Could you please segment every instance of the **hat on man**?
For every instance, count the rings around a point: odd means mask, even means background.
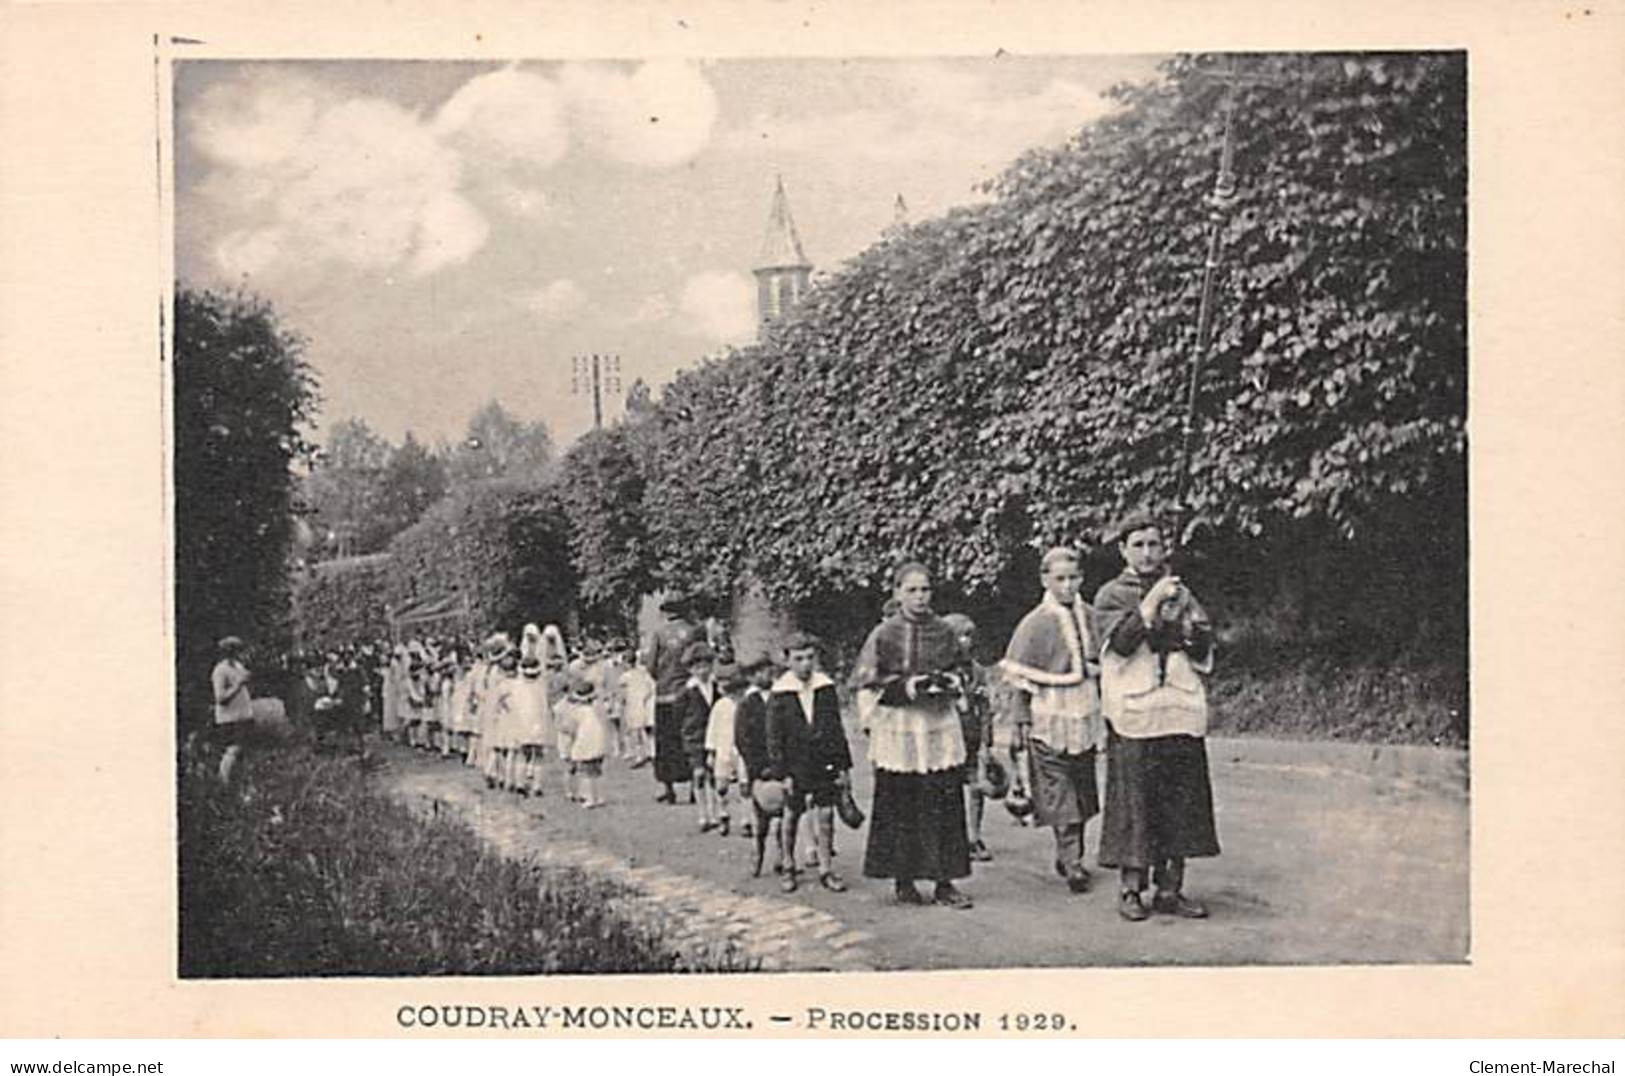
[[[588,702],[594,699],[596,691],[594,682],[589,678],[578,673],[571,675],[569,682],[569,692],[572,699],[579,702]]]
[[[684,666],[692,665],[698,662],[710,662],[715,660],[715,654],[709,644],[703,641],[697,641],[690,644],[684,652],[683,657]]]
[[[715,679],[725,692],[744,687],[747,682],[746,675],[740,666],[730,661],[717,666],[715,673]]]

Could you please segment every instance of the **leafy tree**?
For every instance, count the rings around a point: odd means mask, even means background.
[[[648,561],[648,531],[644,500],[645,478],[633,439],[635,431],[625,423],[583,435],[563,458],[559,486],[560,501],[572,520],[571,545],[586,620],[626,631],[634,627],[639,600],[656,586]]]
[[[379,484],[392,447],[374,432],[362,418],[350,417],[335,423],[324,446],[314,454],[311,473],[304,486],[311,510],[316,555],[328,557],[375,552],[389,537],[379,534]]]
[[[641,377],[634,380],[627,392],[624,404],[624,414],[634,420],[646,417],[654,411],[655,405],[651,391],[647,383]]]
[[[546,424],[541,421],[526,423],[512,415],[495,399],[482,406],[470,419],[464,439],[453,447],[446,463],[450,484],[459,486],[483,480],[507,478],[530,484],[539,484],[549,476],[553,457],[553,442]]]
[[[417,521],[429,508],[446,494],[449,483],[445,463],[431,452],[408,431],[400,447],[392,451],[380,478],[377,493],[378,526],[381,533],[380,549],[396,535]]]
[[[391,543],[387,600],[397,611],[419,602],[451,601],[468,611],[467,622],[457,627],[484,631],[496,626],[517,633],[526,621],[565,623],[574,604],[576,584],[570,556],[568,520],[554,489],[511,479],[493,479],[455,488]]]
[[[291,465],[312,450],[302,432],[313,418],[318,400],[316,379],[303,359],[304,339],[282,325],[268,303],[243,292],[198,291],[181,284],[175,297],[174,385],[175,607],[178,701],[182,723],[207,721],[208,679],[216,641],[227,633],[241,636],[265,652],[286,646],[289,634],[289,548],[293,527]]]

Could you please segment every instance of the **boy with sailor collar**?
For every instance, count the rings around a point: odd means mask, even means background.
[[[816,669],[817,641],[809,635],[797,632],[786,645],[786,671],[772,684],[767,707],[767,734],[768,772],[787,781],[788,792],[781,830],[785,868],[781,887],[792,893],[799,885],[795,843],[801,814],[810,809],[814,814],[820,885],[834,892],[846,891],[846,883],[832,870],[834,809],[843,791],[849,788],[852,761],[843,726],[834,681]]]

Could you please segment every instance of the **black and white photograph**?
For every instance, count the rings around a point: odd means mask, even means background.
[[[1465,51],[1336,51],[457,60],[192,58],[181,40],[169,52],[174,280],[167,373],[172,451],[178,974],[182,979],[1310,965],[1465,965],[1474,955],[1469,911],[1468,56]]]
[[[0,8],[0,546],[0,699],[0,1070],[86,1074],[658,1066],[660,1070],[1129,1067],[1501,1076],[1617,1072],[1624,981],[1625,655],[1620,295],[1625,293],[1625,2],[1378,5],[1001,0],[470,0],[463,4],[55,4]]]

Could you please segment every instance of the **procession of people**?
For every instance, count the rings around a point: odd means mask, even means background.
[[[427,636],[396,643],[366,642],[297,659],[286,694],[288,715],[322,753],[347,752],[369,762],[364,732],[477,772],[487,788],[540,803],[555,796],[584,810],[612,806],[604,781],[606,764],[652,769],[658,803],[692,806],[697,831],[753,840],[752,875],[770,866],[784,892],[796,892],[809,868],[825,891],[846,893],[849,884],[835,868],[837,821],[867,828],[861,876],[892,881],[896,903],[969,909],[975,901],[960,885],[993,857],[982,837],[989,802],[1005,801],[1019,824],[1032,819],[1052,832],[1054,872],[1072,893],[1089,892],[1086,826],[1101,814],[1096,863],[1118,872],[1117,911],[1135,923],[1156,913],[1202,919],[1207,908],[1184,891],[1187,860],[1219,854],[1206,752],[1206,678],[1213,668],[1212,622],[1186,585],[1169,571],[1165,531],[1151,515],[1135,512],[1112,532],[1124,567],[1086,602],[1081,593],[1083,556],[1073,547],[1052,547],[1041,559],[1039,600],[1017,625],[995,667],[975,660],[977,624],[965,613],[937,613],[930,567],[915,561],[898,568],[883,619],[868,633],[842,689],[817,637],[796,631],[772,651],[736,656],[724,628],[694,595],[670,594],[661,606],[667,620],[635,650],[621,638],[581,638],[572,647],[558,625],[525,624],[517,638],[498,630],[477,641]],[[237,761],[250,688],[241,639],[227,638],[212,676],[223,781]],[[854,800],[852,774],[858,740],[875,779],[867,814]],[[1097,760],[1105,754],[1105,795],[1097,787]]]

